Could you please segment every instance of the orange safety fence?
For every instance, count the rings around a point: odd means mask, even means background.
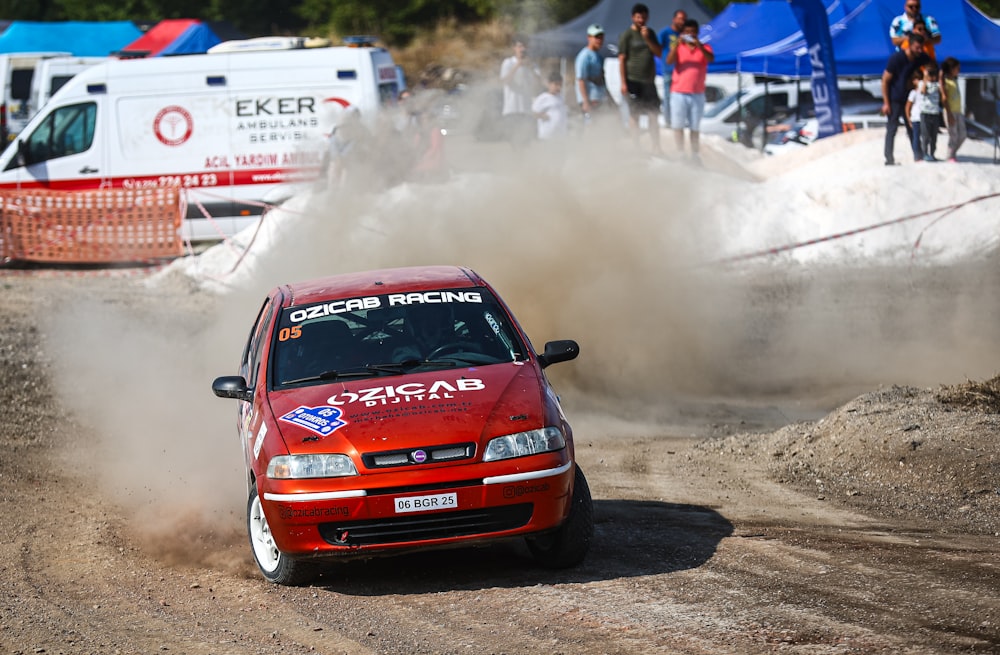
[[[133,263],[180,256],[184,253],[180,230],[182,218],[182,205],[179,187],[159,187],[147,189],[108,189],[88,191],[12,190],[0,191],[0,262],[11,261],[50,263]]]

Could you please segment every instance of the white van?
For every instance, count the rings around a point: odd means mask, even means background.
[[[97,64],[108,61],[111,57],[92,57],[60,56],[40,60],[36,63],[31,85],[30,105],[32,115],[45,105],[52,96],[77,74]]]
[[[48,58],[70,56],[70,52],[22,52],[0,54],[0,78],[3,82],[2,106],[0,106],[0,140],[5,143],[19,133],[38,109],[38,105],[32,101],[32,85],[37,63]]]
[[[148,187],[178,185],[185,188],[188,211],[181,236],[195,240],[219,239],[249,225],[282,185],[316,178],[333,127],[348,110],[357,109],[364,120],[373,121],[377,112],[398,94],[397,68],[386,49],[371,47],[327,47],[258,52],[245,52],[107,61],[82,71],[57,92],[0,157],[0,189],[45,188],[59,190]]]

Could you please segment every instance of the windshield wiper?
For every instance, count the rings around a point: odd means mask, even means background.
[[[409,359],[393,363],[366,364],[362,366],[344,370],[328,370],[316,375],[284,381],[280,384],[289,385],[319,381],[328,381],[346,378],[368,377],[374,374],[384,373],[393,374],[401,374],[418,367],[427,366],[440,367],[457,366],[463,363],[478,363],[473,360],[465,360],[460,357],[452,357],[452,358],[429,360]]]
[[[325,380],[334,380],[342,378],[367,377],[372,373],[368,370],[361,370],[353,369],[351,370],[341,371],[333,370],[325,371],[317,375],[308,376],[291,380],[283,381],[282,384],[286,385]]]
[[[453,366],[458,363],[452,359],[427,360],[413,359],[408,359],[400,362],[391,363],[371,364],[366,365],[365,368],[374,371],[392,373],[402,373],[421,366]]]

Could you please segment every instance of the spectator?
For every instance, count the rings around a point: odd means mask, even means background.
[[[884,148],[885,166],[895,165],[894,154],[894,142],[900,119],[904,113],[913,72],[928,62],[929,58],[923,52],[923,37],[914,33],[910,38],[909,47],[905,50],[895,51],[889,58],[882,76],[882,86],[883,104],[881,112],[888,117]],[[909,139],[912,144],[912,132],[908,123],[905,123]]]
[[[894,18],[890,25],[889,34],[893,44],[897,47],[897,51],[902,50],[902,43],[912,31],[915,23],[923,23],[930,36],[930,44],[935,45],[940,43],[942,37],[936,20],[931,16],[924,16],[921,12],[921,0],[905,0],[904,13]]]
[[[932,42],[930,42],[930,35],[924,22],[918,22],[913,25],[911,32],[906,35],[900,47],[901,49],[905,49],[908,47],[910,34],[920,34],[924,39],[924,51],[932,61],[936,61],[936,54],[934,46]]]
[[[597,24],[591,24],[587,30],[587,44],[578,54],[575,61],[576,91],[576,98],[586,121],[591,114],[603,107],[606,93],[602,59],[598,53],[604,41],[604,28]]]
[[[948,162],[957,162],[957,152],[967,136],[966,120],[962,110],[962,101],[957,80],[960,73],[960,62],[953,57],[947,57],[942,64],[942,71],[944,79],[943,86],[943,93],[944,109],[949,137],[948,144]]]
[[[913,72],[912,77],[912,87],[908,95],[904,116],[907,121],[911,137],[911,145],[915,162],[921,162],[923,159],[923,150],[921,144],[921,134],[920,125],[922,100],[921,85],[923,78],[922,72],[918,70]]]
[[[687,13],[683,10],[675,10],[671,23],[659,33],[658,38],[662,48],[667,54],[674,47],[687,19]],[[673,66],[664,61],[663,72],[664,93],[663,104],[663,113],[667,128],[671,126],[670,100]],[[666,60],[666,54],[663,59]]]
[[[405,89],[398,94],[392,120],[394,129],[398,132],[402,133],[409,129],[415,121],[412,98],[412,91]]]
[[[924,161],[936,161],[935,154],[938,133],[941,125],[942,99],[938,66],[934,61],[927,63],[923,70],[923,80],[920,87],[921,97],[921,118],[920,131],[924,154]]]
[[[440,122],[438,90],[424,90],[418,97],[407,91],[402,92],[399,97],[399,106],[405,111],[406,117],[398,130],[399,144],[395,147],[386,144],[387,155],[380,164],[384,171],[389,172],[396,166],[404,166],[398,180],[409,179],[421,181],[434,181],[443,179],[448,175],[444,157],[444,139]]]
[[[655,33],[647,24],[649,13],[648,7],[640,2],[632,7],[632,25],[619,37],[618,52],[622,96],[627,99],[630,112],[630,124],[633,141],[638,145],[640,115],[647,116],[653,155],[662,155],[657,116],[660,110],[660,101],[655,85],[655,59],[661,56],[662,48]]]
[[[501,63],[500,77],[503,87],[503,98],[501,116],[506,126],[506,135],[517,143],[531,138],[535,130],[535,122],[531,114],[531,103],[541,84],[541,75],[538,69],[528,57],[526,41],[522,36],[515,36],[513,43],[513,54]]]
[[[553,71],[548,78],[546,91],[538,95],[534,100],[532,106],[532,111],[537,120],[537,135],[540,140],[547,140],[565,137],[568,132],[568,109],[562,94],[562,75],[557,71]]]
[[[373,135],[362,122],[359,110],[355,107],[350,107],[341,114],[329,137],[328,146],[321,164],[322,183],[334,187],[343,186],[345,178],[350,174],[353,179],[366,179],[362,169],[369,164],[372,156]]]
[[[671,122],[678,151],[684,153],[684,128],[688,127],[691,154],[694,161],[700,161],[700,143],[699,132],[700,122],[704,111],[707,68],[714,60],[714,53],[710,45],[702,43],[699,38],[699,23],[694,19],[688,19],[684,24],[678,40],[672,45],[667,57],[667,63],[673,65],[671,88]]]

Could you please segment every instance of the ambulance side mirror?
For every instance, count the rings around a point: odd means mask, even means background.
[[[18,163],[22,166],[26,166],[33,163],[29,147],[26,140],[22,139],[18,139],[17,144],[17,157]]]

